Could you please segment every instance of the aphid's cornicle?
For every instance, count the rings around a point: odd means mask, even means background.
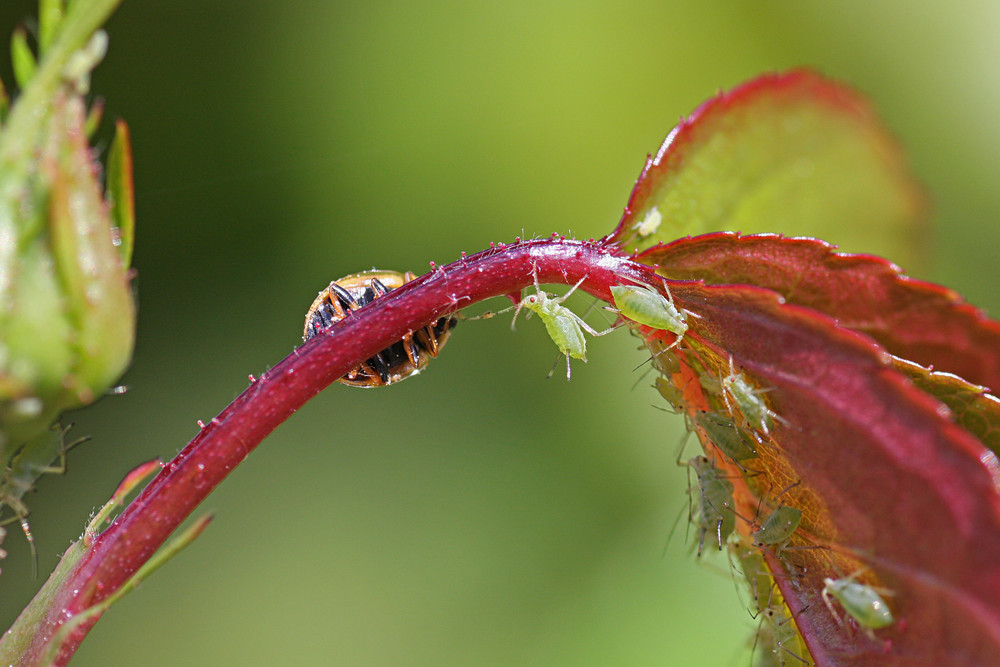
[[[395,383],[419,373],[443,347],[457,321],[455,317],[444,317],[404,337],[399,341],[381,351],[344,375],[337,382],[350,386],[367,388],[383,386]],[[412,272],[401,273],[393,271],[373,270],[349,275],[334,281],[318,295],[306,314],[303,340],[306,341],[324,331],[336,322],[345,318],[352,311],[360,308],[415,278]]]

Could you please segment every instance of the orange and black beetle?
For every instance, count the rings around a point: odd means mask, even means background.
[[[436,322],[403,337],[400,341],[381,351],[344,375],[337,381],[349,386],[370,388],[392,384],[419,373],[444,345],[457,321],[455,317],[443,317]],[[318,295],[306,314],[303,341],[321,333],[331,325],[347,316],[349,312],[358,309],[415,278],[412,272],[401,273],[393,271],[371,270],[346,276],[333,282]]]

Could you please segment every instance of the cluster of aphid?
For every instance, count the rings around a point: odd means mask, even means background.
[[[761,619],[754,645],[762,639],[771,647],[767,655],[784,666],[786,655],[808,665],[809,655],[762,556],[764,550],[779,558],[784,551],[802,547],[788,547],[802,519],[802,510],[780,503],[761,520],[762,500],[753,519],[744,517],[736,509],[733,478],[716,465],[711,456],[701,455],[683,461],[683,445],[676,462],[694,472],[698,484],[691,487],[692,505],[688,520],[699,530],[697,554],[700,559],[708,534],[721,552],[725,547],[751,589],[753,617]],[[703,372],[697,382],[710,401],[708,409],[689,414],[683,391],[666,377],[657,378],[656,387],[677,413],[685,414],[689,431],[694,431],[750,479],[759,473],[746,467],[746,462],[759,458],[761,449],[769,442],[774,422],[786,422],[765,403],[766,389],[760,389],[736,369],[730,357],[728,373],[719,378]],[[671,350],[681,344],[688,330],[688,318],[697,315],[677,307],[665,282],[663,293],[647,285],[621,285],[610,287],[615,310],[635,332],[641,324],[654,332],[640,332],[652,354],[652,365],[664,376],[674,376],[681,366]],[[373,387],[394,383],[418,373],[444,345],[457,319],[447,316],[409,335],[362,363],[338,381],[350,386]],[[354,311],[414,278],[412,273],[371,271],[351,275],[333,282],[317,297],[307,314],[303,340],[310,339]],[[542,291],[535,276],[535,292],[524,297],[516,307],[536,313],[565,360],[570,379],[570,358],[586,361],[585,332],[598,337],[615,329],[597,331],[563,304],[579,288],[586,276],[559,298]],[[838,623],[845,623],[834,607],[833,600],[869,635],[895,621],[882,595],[890,593],[856,581],[859,572],[839,579],[826,578],[820,596]],[[747,524],[746,537],[736,529],[737,518]],[[672,342],[665,342],[657,332],[673,334]],[[797,483],[774,496],[777,501]]]
[[[669,331],[676,337],[669,345],[656,335],[642,335],[652,354],[653,366],[665,376],[656,379],[656,387],[675,413],[685,414],[689,431],[698,432],[708,451],[717,452],[742,472],[733,477],[715,464],[714,455],[699,455],[683,461],[683,445],[676,462],[694,472],[697,484],[691,486],[690,522],[698,529],[697,556],[701,558],[706,537],[728,553],[748,582],[753,600],[751,614],[760,620],[753,648],[762,640],[771,647],[766,656],[784,666],[785,656],[809,665],[809,655],[761,554],[766,551],[778,558],[794,549],[817,547],[789,546],[802,519],[802,510],[780,503],[761,519],[762,500],[753,518],[744,517],[737,511],[733,480],[739,477],[748,480],[760,473],[747,467],[747,462],[759,458],[762,447],[769,446],[774,421],[785,423],[765,402],[766,389],[759,389],[729,361],[728,373],[718,378],[706,372],[697,376],[697,383],[710,408],[689,414],[684,392],[667,377],[679,377],[680,363],[671,350],[682,343],[690,313],[676,307],[665,284],[666,297],[649,287],[623,286],[611,288],[616,308],[624,318],[653,329]],[[891,625],[895,620],[882,595],[890,593],[857,581],[860,571],[844,578],[826,578],[819,595],[839,624],[845,623],[833,604],[834,599],[867,635],[874,637],[873,631]],[[746,531],[736,531],[737,519],[748,525]],[[797,482],[774,497],[778,502]]]

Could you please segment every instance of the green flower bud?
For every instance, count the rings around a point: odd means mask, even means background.
[[[107,198],[101,181],[103,172],[87,137],[88,112],[82,94],[88,87],[90,70],[102,56],[107,37],[98,31],[79,49],[67,52],[61,64],[42,59],[0,125],[0,460],[7,470],[0,488],[0,503],[7,503],[12,494],[5,490],[18,463],[44,468],[53,460],[53,446],[46,444],[37,458],[30,453],[35,443],[53,443],[50,427],[61,412],[90,404],[105,393],[127,368],[134,346],[135,312],[128,265],[132,243],[133,207],[130,147],[126,125],[119,123],[109,156]],[[40,86],[50,87],[47,95],[35,89]],[[58,73],[46,79],[48,70]]]

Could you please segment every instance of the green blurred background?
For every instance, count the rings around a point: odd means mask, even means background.
[[[107,116],[128,119],[136,159],[139,340],[127,392],[70,417],[74,434],[94,437],[71,455],[68,475],[44,479],[28,500],[44,573],[130,468],[152,456],[170,457],[247,384],[300,343],[302,315],[328,280],[373,266],[420,272],[497,241],[559,232],[585,238],[603,235],[615,225],[647,152],[655,150],[677,119],[709,96],[764,71],[809,64],[867,91],[909,153],[939,212],[933,266],[908,267],[913,275],[943,282],[994,313],[1000,197],[997,192],[999,7],[991,2],[614,2],[362,3],[174,0],[168,3],[126,1],[109,25],[110,51],[92,86],[107,102]],[[267,440],[203,505],[218,515],[207,534],[101,619],[73,664],[608,665],[743,665],[755,625],[737,597],[724,560],[714,569],[696,564],[680,532],[662,556],[673,519],[686,507],[686,474],[672,463],[681,420],[652,408],[659,398],[632,370],[644,357],[624,332],[591,342],[590,364],[574,366],[573,382],[544,379],[556,352],[536,320],[511,333],[504,320],[461,323],[443,356],[418,378],[386,390],[327,389]],[[24,539],[12,531],[0,584],[4,628],[35,591]],[[0,7],[0,36],[34,10],[34,2],[5,0]]]

